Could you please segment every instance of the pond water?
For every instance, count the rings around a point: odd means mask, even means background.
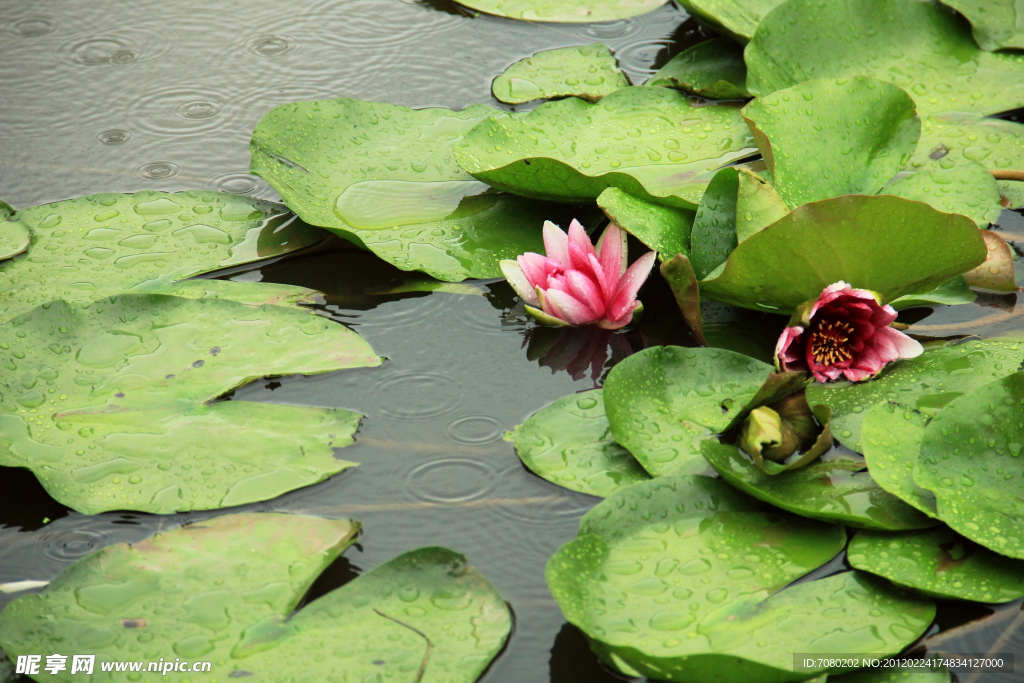
[[[10,0],[0,5],[0,140],[0,198],[18,208],[95,193],[151,190],[218,189],[272,200],[278,197],[264,181],[247,173],[249,134],[265,112],[282,103],[344,96],[420,107],[441,106],[457,109],[479,102],[503,107],[490,96],[490,81],[514,61],[543,49],[602,41],[614,51],[627,75],[637,84],[674,54],[707,37],[682,11],[670,5],[636,19],[592,25],[532,24],[469,14],[443,0],[251,0],[242,7],[200,2],[54,0],[44,4]],[[303,255],[219,275],[229,279],[296,284],[325,292],[319,311],[359,332],[386,361],[384,366],[315,376],[259,380],[229,399],[352,409],[367,415],[353,445],[340,454],[361,466],[270,502],[231,510],[286,511],[362,521],[362,538],[313,586],[312,598],[409,549],[438,544],[464,553],[497,587],[516,613],[514,636],[482,680],[507,683],[616,681],[600,667],[579,632],[567,625],[543,581],[544,564],[557,548],[575,536],[579,519],[599,499],[565,490],[528,473],[502,435],[549,401],[596,386],[614,362],[649,345],[691,343],[667,290],[653,280],[640,295],[648,309],[644,321],[630,332],[590,334],[532,330],[505,282],[477,282],[433,292],[405,291],[409,276],[334,237]],[[106,544],[135,540],[215,513],[157,516],[126,513],[81,516],[53,501],[27,471],[0,468],[0,582],[51,579],[71,563]],[[1021,623],[1020,603],[992,609],[943,603],[927,641],[953,651],[983,652],[1000,639],[1000,651],[1024,651]],[[992,333],[1021,326],[1013,294],[929,314],[929,308],[914,311],[912,332],[942,337]],[[750,353],[769,353],[783,320],[715,308],[716,330]],[[1005,211],[999,229],[1024,247],[1024,219]],[[987,674],[985,680],[1011,680],[1007,675]],[[14,597],[0,593],[0,609]]]

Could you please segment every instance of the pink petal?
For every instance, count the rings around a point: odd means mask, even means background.
[[[593,322],[598,318],[587,307],[568,293],[558,290],[547,290],[542,303],[550,307],[546,312],[573,325],[579,325]]]
[[[517,261],[509,260],[503,260],[499,262],[499,266],[505,278],[513,288],[518,296],[525,302],[535,306],[539,306],[539,302],[534,289]]]
[[[890,327],[879,329],[877,334],[886,336],[888,340],[892,342],[896,348],[899,358],[913,358],[923,354],[923,346],[918,342],[907,335]]]
[[[603,269],[597,256],[593,255],[588,255],[588,267],[582,271],[593,280],[600,285],[604,301],[610,301],[615,292],[619,279],[619,277],[609,278]]]
[[[866,347],[853,359],[852,368],[861,370],[865,370],[872,374],[879,372],[886,364],[881,355],[872,347]]]
[[[837,379],[843,374],[843,371],[837,368],[831,367],[825,367],[821,370],[816,370],[812,369],[811,371],[816,380],[823,383]]]
[[[900,357],[898,348],[895,343],[886,332],[889,328],[884,328],[870,338],[869,342],[881,358],[883,362],[887,364]]]
[[[843,374],[849,381],[858,382],[869,378],[875,373],[872,373],[854,368],[843,370]]]
[[[597,248],[599,260],[603,272],[608,282],[618,282],[627,268],[627,234],[615,224],[609,224],[598,241]]]
[[[572,270],[567,273],[567,287],[558,288],[570,294],[588,308],[596,319],[602,317],[605,311],[605,299],[599,286],[590,278],[580,271]]]
[[[878,308],[874,313],[870,322],[877,328],[884,328],[892,324],[897,318],[898,314],[892,306],[886,305]]]
[[[546,253],[548,257],[560,263],[563,267],[567,268],[571,267],[568,248],[568,235],[556,225],[550,221],[545,221],[543,228],[543,237]]]
[[[636,310],[641,306],[640,302],[634,301],[632,306],[626,311],[626,313],[617,319],[613,320],[605,320],[599,323],[600,327],[610,330],[616,330],[630,323]]]
[[[572,268],[580,270],[587,270],[590,264],[588,256],[592,255],[596,258],[597,254],[593,246],[582,225],[578,221],[573,220],[570,226],[568,236],[568,252],[570,261]]]
[[[804,328],[800,326],[786,327],[777,343],[775,355],[779,360],[781,370],[785,371],[789,370],[788,364],[795,362],[800,360],[798,354],[789,352],[790,348],[800,335],[804,332]]]
[[[539,286],[547,289],[549,277],[564,271],[564,267],[558,262],[547,257],[532,252],[528,252],[517,257],[518,264],[531,286]]]
[[[656,257],[656,252],[650,251],[642,256],[630,266],[619,281],[617,288],[605,312],[605,317],[610,320],[615,320],[623,316],[633,303],[640,288],[645,281],[653,267]]]

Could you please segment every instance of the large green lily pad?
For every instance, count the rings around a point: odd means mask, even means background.
[[[812,519],[842,523],[855,528],[883,530],[887,531],[924,528],[936,525],[934,521],[881,488],[866,470],[864,461],[858,458],[840,456],[814,462],[804,467],[769,475],[763,472],[737,447],[708,439],[702,445],[702,453],[722,478],[745,493],[784,510]]]
[[[497,188],[530,197],[575,203],[595,199],[608,187],[617,187],[634,196],[681,208],[696,209],[705,186],[720,166],[755,152],[752,141],[738,110],[727,106],[699,106],[684,95],[668,88],[642,86],[619,89],[593,105],[574,97],[541,105],[524,117],[492,117],[483,121],[455,146],[455,158],[467,172]]]
[[[948,169],[965,164],[981,163],[988,170],[1024,170],[1024,125],[1005,120],[986,118],[982,114],[962,112],[935,113],[922,121],[922,135],[917,149],[908,168],[912,170],[936,168]],[[1011,180],[999,180],[998,184],[1002,195],[1008,200],[1011,209],[1024,205],[1024,182]]]
[[[738,243],[736,227],[739,172],[736,168],[728,167],[719,171],[707,186],[697,210],[691,234],[691,259],[696,278],[702,280],[724,263]]]
[[[739,168],[735,221],[737,242],[741,243],[750,237],[783,218],[789,211],[787,204],[772,185],[759,176],[744,168]]]
[[[742,43],[749,41],[753,36],[759,24],[768,13],[784,0],[680,0],[680,3],[688,13],[721,30]]]
[[[191,509],[211,509],[269,499],[291,490],[315,483],[352,465],[334,457],[334,449],[351,443],[360,415],[344,410],[230,401],[210,402],[235,388],[263,376],[322,373],[343,368],[375,366],[381,362],[365,341],[348,329],[294,306],[250,306],[224,299],[187,299],[169,295],[127,294],[86,305],[52,302],[11,320],[0,332],[0,362],[5,370],[0,385],[0,465],[30,468],[57,501],[85,513],[130,509],[162,514]]]
[[[895,653],[927,627],[935,610],[929,602],[910,600],[862,575],[848,573],[783,589],[787,584],[831,559],[845,544],[845,533],[840,525],[827,525],[787,515],[753,511],[741,501],[736,511],[726,498],[709,505],[710,490],[700,477],[673,477],[642,483],[615,493],[583,517],[579,537],[561,548],[549,562],[546,571],[549,587],[567,619],[587,633],[598,653],[619,666],[656,680],[687,681],[799,680],[807,676],[793,672],[792,652],[846,651]],[[675,487],[674,496],[664,489],[670,482]]]
[[[973,162],[962,164],[950,169],[925,170],[902,177],[883,189],[881,193],[926,203],[943,213],[954,213],[967,216],[980,228],[986,228],[997,221],[1002,210],[1000,190],[994,177],[981,165]]]
[[[30,234],[25,224],[8,222],[9,217],[15,212],[9,205],[4,202],[0,201],[0,259],[9,258],[24,251],[28,248],[30,241]]]
[[[0,264],[0,317],[6,320],[51,300],[90,301],[133,289],[150,288],[232,265],[239,265],[292,252],[323,240],[325,233],[302,223],[276,204],[221,192],[195,191],[172,193],[146,191],[133,194],[100,194],[19,210],[6,225],[29,229],[33,241],[27,252]]]
[[[596,43],[589,45],[546,50],[511,64],[492,84],[492,93],[499,101],[514,104],[522,103],[537,99],[547,99],[564,96],[576,96],[593,102],[620,88],[626,87],[630,84],[620,69],[614,56],[605,44]]]
[[[998,555],[963,538],[947,527],[897,535],[875,532],[858,532],[848,547],[847,560],[855,568],[881,576],[900,586],[912,589],[932,597],[970,600],[987,603],[1000,603],[1013,601],[1024,596],[1024,563]]]
[[[918,142],[920,127],[913,100],[899,87],[868,77],[858,77],[807,81],[760,97],[746,106],[743,112],[773,178],[774,186],[789,206],[796,207],[808,203],[848,194],[876,194],[907,164]]]
[[[512,441],[520,458],[529,469],[542,478],[575,491],[603,497],[619,489],[651,478],[627,450],[614,441],[605,412],[603,391],[599,389],[568,396],[549,404],[506,435],[506,440]]]
[[[926,292],[983,262],[988,250],[975,224],[967,217],[941,213],[923,203],[885,195],[876,196],[843,196],[801,206],[780,220],[743,242],[732,252],[720,274],[701,283],[702,294],[738,306],[788,314],[805,301],[818,297],[826,287],[842,279],[855,287],[878,291],[887,301],[909,293]]]
[[[896,360],[873,379],[858,383],[839,382],[826,384],[814,383],[806,390],[809,404],[826,404],[832,411],[832,429],[834,437],[853,450],[861,451],[861,429],[868,410],[878,404],[893,401],[931,416],[958,397],[1019,370],[1024,359],[1024,340],[1019,337],[998,337],[982,340],[974,339],[930,349],[916,358]]]
[[[9,655],[61,651],[97,654],[92,681],[122,681],[125,674],[102,673],[103,662],[172,659],[212,662],[212,676],[281,683],[328,679],[342,670],[349,680],[404,679],[435,683],[473,683],[503,646],[511,625],[510,614],[496,589],[457,553],[441,548],[424,548],[405,553],[293,612],[318,575],[355,539],[359,523],[285,514],[239,514],[216,518],[160,534],[140,543],[111,545],[75,563],[39,595],[27,596],[9,605],[0,618],[0,642]],[[188,672],[169,672],[158,679],[183,683],[198,680]],[[83,677],[65,671],[39,680],[79,681]]]
[[[943,0],[943,4],[953,7],[970,21],[974,38],[983,49],[991,51],[1007,48],[1024,49],[1024,9],[1013,0]]]
[[[693,225],[695,213],[691,211],[657,204],[634,197],[615,187],[609,187],[601,193],[597,200],[598,204],[611,221],[631,234],[652,249],[657,251],[662,261],[667,261],[679,254],[689,256],[691,230]]]
[[[913,470],[918,460],[925,427],[931,418],[923,413],[891,402],[883,402],[872,407],[862,421],[860,444],[872,478],[884,489],[931,517],[937,517],[934,494],[918,486],[913,480]]]
[[[582,23],[618,20],[647,13],[665,4],[669,0],[599,0],[593,1],[567,0],[458,0],[460,4],[475,10],[504,17],[534,21],[568,23]]]
[[[643,467],[654,476],[701,473],[708,467],[701,456],[700,442],[728,427],[754,397],[772,370],[772,366],[731,351],[711,348],[687,348],[668,346],[647,349],[622,361],[609,373],[604,386],[605,408],[614,439],[634,455]]]
[[[750,95],[745,86],[746,66],[743,57],[743,48],[733,41],[726,38],[717,38],[700,43],[678,54],[648,80],[644,85],[678,88],[695,95],[715,99],[748,99]]]
[[[939,518],[965,536],[1003,555],[1024,559],[1024,499],[1020,495],[1024,469],[1020,456],[1024,445],[1024,372],[1017,372],[954,400],[937,414],[925,429],[920,458],[914,472],[915,483],[935,493]]]
[[[920,115],[949,111],[967,111],[992,114],[1024,106],[1024,55],[984,52],[977,47],[966,23],[936,4],[911,0],[787,0],[762,20],[745,53],[748,70],[747,88],[758,98],[808,80],[869,76],[892,83],[904,89],[915,101]]]

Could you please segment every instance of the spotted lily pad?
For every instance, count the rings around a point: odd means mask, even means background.
[[[758,25],[767,14],[784,0],[680,0],[680,3],[688,13],[721,30],[744,44],[752,38]]]
[[[301,223],[279,205],[227,193],[203,191],[171,193],[145,191],[134,194],[100,194],[19,210],[6,225],[29,229],[33,241],[27,252],[0,264],[0,315],[6,320],[51,300],[90,301],[137,288],[151,288],[231,265],[238,265],[288,253],[322,241],[324,232]]]
[[[862,574],[851,572],[782,589],[789,583],[831,559],[846,544],[843,528],[787,515],[750,511],[749,503],[709,500],[709,488],[700,477],[671,477],[638,484],[614,493],[583,517],[578,538],[559,549],[549,562],[545,572],[552,594],[568,620],[583,630],[598,653],[613,664],[655,680],[686,681],[794,680],[792,652],[846,651],[896,653],[929,625],[935,609],[930,603],[907,598]]]
[[[580,23],[610,21],[622,19],[648,13],[665,4],[669,0],[593,0],[585,2],[581,0],[458,0],[460,4],[475,10],[504,17],[534,21],[569,23]]]
[[[1003,557],[963,538],[947,527],[932,530],[894,535],[875,532],[858,532],[849,545],[847,559],[851,566],[883,577],[902,587],[913,589],[931,597],[960,599],[988,603],[1010,602],[1024,596],[1024,562]]]
[[[873,479],[884,489],[931,517],[937,517],[934,494],[918,486],[913,479],[913,470],[918,460],[925,427],[931,418],[923,413],[891,402],[883,402],[871,408],[862,422],[860,444]]]
[[[651,478],[627,450],[614,441],[604,409],[603,391],[599,389],[568,396],[549,404],[506,435],[506,440],[512,441],[520,458],[529,469],[542,478],[575,491],[603,497],[619,489]]]
[[[0,361],[6,370],[0,383],[0,465],[31,468],[56,500],[86,514],[124,508],[162,514],[183,510],[217,508],[269,499],[291,490],[315,483],[352,465],[335,457],[333,449],[350,444],[360,416],[346,410],[213,400],[259,377],[298,373],[311,374],[380,364],[367,343],[348,329],[293,306],[251,306],[224,299],[187,299],[169,295],[127,294],[83,306],[59,301],[44,305],[10,321],[0,333]]]
[[[1024,170],[1024,125],[999,119],[986,118],[980,114],[963,112],[947,112],[932,115],[923,119],[921,140],[907,169],[951,169],[961,165],[979,163],[991,171]],[[1024,182],[1011,180],[999,180],[998,184],[1002,195],[1007,199],[1010,209],[1024,205]]]
[[[632,453],[644,468],[654,476],[701,473],[708,467],[701,456],[701,442],[728,427],[754,397],[772,370],[771,366],[731,351],[709,348],[687,348],[668,346],[647,349],[622,361],[609,373],[604,386],[605,408],[614,439]]]
[[[781,313],[791,313],[797,306],[818,296],[828,286],[841,280],[860,288],[879,292],[887,301],[909,293],[926,292],[983,262],[988,249],[974,223],[966,217],[941,213],[922,203],[889,196],[853,196],[835,198],[803,205],[736,247],[722,269],[701,282],[702,295],[733,305]]]
[[[715,99],[748,99],[750,95],[745,86],[746,70],[742,47],[728,38],[717,38],[700,43],[678,54],[648,80],[645,85],[678,88],[695,95]]]
[[[745,493],[784,510],[813,519],[841,523],[857,528],[893,531],[934,526],[936,522],[880,487],[865,468],[864,459],[840,456],[814,462],[804,467],[768,475],[756,467],[749,457],[736,447],[710,439],[702,443],[702,453],[722,478]]]
[[[7,221],[14,211],[8,204],[0,201],[0,259],[6,259],[23,252],[28,248],[30,241],[30,234],[26,226],[20,223],[14,223]]]
[[[492,85],[492,92],[495,98],[502,102],[517,104],[537,99],[547,99],[564,96],[576,96],[589,101],[595,101],[616,90],[630,85],[607,46],[599,43],[588,45],[546,50],[514,63],[495,79]]]
[[[972,25],[972,33],[979,46],[986,50],[993,51],[1006,48],[1024,49],[1024,9],[1013,0],[943,0],[943,4],[950,6],[965,16]]]
[[[719,171],[707,186],[696,213],[691,235],[690,257],[696,277],[702,280],[724,263],[738,243],[736,226],[739,172],[736,168],[728,167]]]
[[[807,81],[760,97],[746,106],[743,111],[771,174],[775,188],[789,206],[793,207],[842,195],[877,193],[907,164],[917,144],[921,128],[913,101],[901,88],[867,77],[859,77]]]
[[[934,3],[902,0],[788,0],[763,18],[745,53],[748,70],[747,86],[758,98],[808,80],[869,76],[901,86],[914,100],[920,115],[949,111],[965,111],[992,114],[1024,106],[1024,55],[986,52],[977,47],[965,22]]]
[[[989,224],[997,221],[1002,210],[1000,191],[995,179],[987,170],[977,163],[965,164],[949,169],[926,170],[901,177],[882,190],[882,194],[888,194],[926,203],[945,213],[954,213],[967,216],[980,228],[987,228]]]
[[[631,234],[652,249],[657,251],[662,261],[667,261],[677,255],[689,256],[690,235],[695,215],[693,211],[666,206],[639,199],[615,187],[609,187],[601,193],[597,200],[598,204],[611,221]]]
[[[1017,372],[953,400],[936,415],[925,429],[919,462],[914,470],[915,483],[935,493],[939,518],[963,535],[1003,555],[1024,559],[1024,501],[1019,494],[1024,472],[1020,457],[1024,443],[1024,372]]]
[[[683,94],[666,88],[641,86],[619,89],[593,105],[575,97],[542,104],[524,117],[492,117],[483,121],[455,146],[455,158],[468,173],[495,187],[524,196],[568,202],[595,200],[607,187],[617,187],[634,196],[681,208],[696,209],[702,192],[718,167],[754,152],[752,141],[737,109],[725,106],[698,106]]]
[[[316,578],[355,538],[359,523],[295,515],[250,513],[225,516],[159,534],[140,543],[111,545],[73,564],[39,595],[26,596],[9,605],[0,618],[0,642],[9,655],[62,650],[97,655],[92,681],[116,681],[125,675],[101,672],[102,662],[170,659],[212,661],[218,678],[281,683],[327,679],[339,671],[357,680],[408,678],[430,683],[473,683],[503,646],[511,625],[509,611],[494,587],[459,555],[443,548],[422,548],[401,555],[294,611]],[[192,673],[163,671],[160,681],[196,681]],[[82,679],[66,670],[47,679],[70,682]]]
[[[953,342],[941,347],[928,350],[917,358],[896,360],[874,379],[858,383],[839,382],[826,384],[816,383],[807,388],[808,403],[827,405],[832,411],[832,429],[834,437],[853,450],[861,451],[861,429],[868,410],[878,404],[893,401],[931,416],[958,397],[1018,370],[1024,360],[1024,340],[1018,337],[999,337],[983,340],[968,340],[961,343]]]

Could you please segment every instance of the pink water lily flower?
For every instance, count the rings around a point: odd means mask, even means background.
[[[783,371],[797,370],[810,371],[819,383],[838,379],[842,376],[851,381],[861,381],[874,376],[893,360],[916,357],[923,352],[922,344],[889,326],[897,319],[897,312],[889,305],[881,305],[879,297],[871,291],[855,289],[841,280],[826,288],[816,300],[803,305],[780,337],[776,349],[776,365]]]
[[[546,221],[543,228],[543,238],[547,255],[525,252],[514,260],[504,260],[499,263],[504,276],[527,305],[527,311],[542,322],[558,325],[577,325],[596,324],[605,329],[618,329],[631,322],[634,314],[641,306],[635,296],[653,267],[656,253],[648,252],[627,269],[627,250],[626,233],[611,223],[604,232],[595,249],[581,224],[574,219],[567,234],[552,222]]]

